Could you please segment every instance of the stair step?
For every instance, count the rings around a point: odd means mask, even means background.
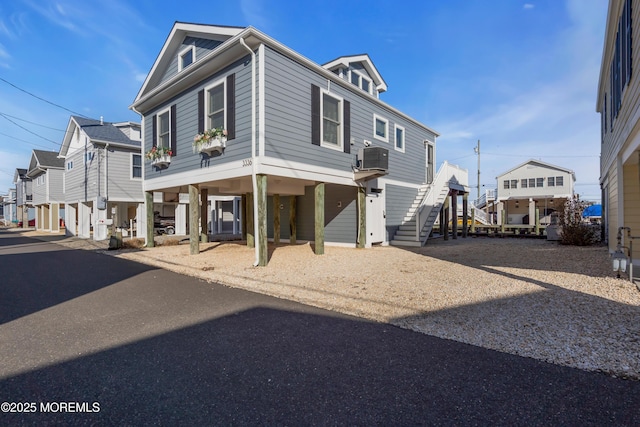
[[[415,229],[413,230],[397,230],[395,236],[408,236],[416,238],[415,237]],[[424,237],[427,234],[424,232],[419,233]]]
[[[422,246],[421,242],[413,241],[405,241],[395,240],[395,239],[390,241],[390,244],[393,246],[417,247],[418,247]]]

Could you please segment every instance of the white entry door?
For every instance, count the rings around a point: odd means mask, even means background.
[[[385,216],[383,198],[377,193],[371,193],[366,196],[366,232],[367,236],[366,241],[366,247],[376,243],[382,243],[385,239]]]

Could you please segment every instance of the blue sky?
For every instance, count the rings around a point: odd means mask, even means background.
[[[71,111],[105,121],[141,120],[129,108],[175,21],[255,27],[321,65],[342,55],[368,53],[389,87],[380,99],[441,133],[437,143],[437,163],[445,160],[468,169],[472,198],[476,195],[478,159],[473,149],[481,140],[481,186],[495,189],[497,175],[531,158],[575,170],[577,191],[583,199],[599,201],[600,117],[594,112],[607,9],[607,0],[496,0],[336,1],[332,0],[284,1],[252,0],[230,1],[200,0],[108,0],[14,0],[0,4],[0,194],[7,193],[17,167],[27,168],[32,149],[58,150]],[[23,91],[49,101],[45,102]]]

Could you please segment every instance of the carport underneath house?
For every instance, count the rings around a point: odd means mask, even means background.
[[[263,174],[256,174],[256,192],[250,174],[233,178],[146,191],[146,224],[153,224],[153,192],[174,195],[188,193],[189,197],[187,220],[188,224],[198,224],[197,228],[189,225],[190,254],[199,254],[199,243],[207,240],[207,234],[201,230],[207,230],[208,212],[207,200],[209,196],[241,195],[241,221],[242,237],[249,247],[256,247],[256,266],[265,266],[268,262],[268,239],[277,244],[284,242],[295,244],[299,241],[313,241],[315,254],[323,254],[325,241],[364,248],[366,244],[366,205],[367,184],[353,182],[349,185]],[[147,227],[147,246],[153,246],[153,227]]]

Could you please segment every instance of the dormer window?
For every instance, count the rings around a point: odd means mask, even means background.
[[[195,60],[195,46],[190,46],[180,52],[179,57],[179,71],[181,71],[185,68],[192,64]]]
[[[350,79],[351,83],[352,83],[368,93],[372,93],[371,92],[372,83],[370,79],[359,73],[351,69],[350,75],[351,75]]]

